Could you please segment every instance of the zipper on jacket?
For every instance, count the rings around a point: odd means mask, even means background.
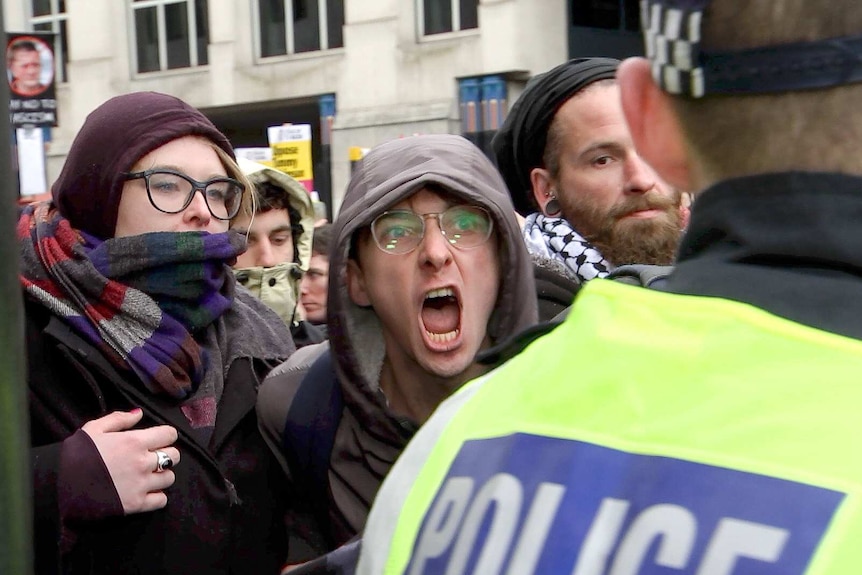
[[[228,479],[224,477],[225,486],[229,494],[230,502],[231,506],[237,506],[242,504],[242,502],[238,495],[237,491],[234,484]]]

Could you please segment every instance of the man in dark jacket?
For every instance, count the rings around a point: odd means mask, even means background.
[[[325,551],[361,532],[368,509],[384,476],[408,441],[437,405],[465,382],[488,370],[475,362],[476,354],[537,322],[537,307],[531,262],[521,240],[511,201],[497,171],[480,150],[459,135],[426,135],[395,140],[372,149],[352,177],[333,230],[328,301],[328,320],[331,350],[322,351],[334,365],[334,372],[309,382],[310,347],[305,348],[276,375],[265,382],[257,405],[265,434],[278,454],[287,459],[292,484],[299,489],[311,482],[312,471],[296,466],[291,434],[283,435],[292,404],[300,399],[299,386],[323,387],[326,377],[337,378],[337,393],[344,405],[334,417],[337,427],[330,453],[326,452],[322,495],[313,491],[304,497],[322,519],[323,544],[315,550]]]

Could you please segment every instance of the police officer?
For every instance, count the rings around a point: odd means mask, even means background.
[[[383,485],[367,525],[358,573],[516,573],[571,574],[679,572],[704,574],[759,573],[852,573],[862,567],[862,508],[862,466],[855,454],[862,428],[858,412],[862,358],[862,226],[862,110],[862,11],[854,0],[646,0],[643,20],[648,59],[627,60],[618,72],[625,113],[638,149],[665,179],[682,190],[699,193],[666,294],[597,279],[582,289],[566,321],[491,374],[467,385],[441,407],[416,436]]]

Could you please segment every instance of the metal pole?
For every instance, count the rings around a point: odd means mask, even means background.
[[[28,575],[32,573],[32,517],[29,452],[28,414],[26,394],[21,290],[18,280],[18,263],[19,255],[15,234],[15,223],[17,219],[17,190],[11,176],[11,128],[9,118],[9,87],[7,81],[0,81],[0,109],[4,110],[2,124],[6,135],[0,138],[0,574]],[[2,0],[0,0],[0,30],[5,30]]]

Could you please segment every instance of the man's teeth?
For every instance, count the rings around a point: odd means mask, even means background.
[[[431,290],[426,294],[425,299],[439,298],[444,297],[454,297],[454,291],[450,288],[438,288],[440,289]]]
[[[460,331],[459,329],[455,329],[446,333],[439,334],[435,333],[425,330],[427,335],[430,340],[436,343],[447,343],[455,339],[459,335]]]

